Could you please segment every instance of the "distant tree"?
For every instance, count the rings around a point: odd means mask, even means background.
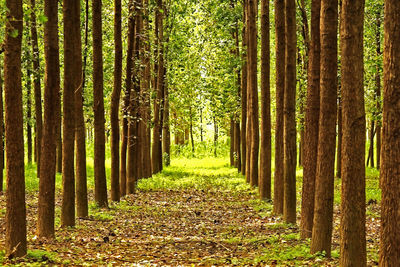
[[[305,118],[305,136],[303,166],[302,206],[301,207],[301,238],[308,238],[312,236],[312,231],[314,212],[315,180],[317,161],[318,135],[320,96],[320,16],[321,0],[313,0],[311,5],[311,37],[309,57],[308,82],[306,111]]]
[[[381,166],[381,185],[382,191],[381,214],[381,230],[379,266],[399,266],[400,264],[400,194],[400,179],[399,175],[400,159],[400,139],[397,137],[400,130],[400,108],[398,104],[400,100],[400,33],[399,29],[400,23],[400,2],[393,0],[386,0],[384,3],[385,8],[384,12],[385,16],[384,21],[384,84],[383,119]]]
[[[93,86],[94,102],[93,106],[94,114],[94,132],[95,136],[94,141],[94,168],[95,190],[95,200],[98,206],[103,207],[108,207],[106,178],[105,165],[105,125],[104,108],[103,75],[102,30],[102,0],[93,0],[92,4],[93,42]]]
[[[58,24],[58,2],[53,0],[45,0],[45,14],[48,19],[45,25],[45,32],[44,36],[45,48],[45,56],[46,68],[45,75],[44,108],[44,120],[41,152],[40,171],[38,210],[37,234],[41,238],[54,238],[55,196],[56,153],[56,149],[58,113],[56,112],[60,107],[60,72],[59,49]]]
[[[337,39],[338,17],[338,4],[337,0],[321,0],[321,20],[320,24],[321,48],[320,91],[320,101],[319,130],[316,181],[313,228],[311,246],[311,252],[324,251],[329,258],[331,252],[332,227],[333,219],[334,169],[335,154],[336,136],[337,94]]]
[[[285,70],[285,64],[281,64],[285,61],[285,8],[285,0],[275,0],[275,21],[276,45],[275,43],[276,55],[275,65],[276,71],[276,111],[275,146],[275,160],[274,183],[274,214],[283,214],[284,196],[284,141],[283,137],[284,133],[284,114],[283,110],[284,106]]]
[[[341,13],[340,33],[341,41],[341,83],[343,126],[343,138],[342,149],[343,155],[342,162],[343,166],[341,175],[342,181],[340,237],[340,260],[341,266],[367,266],[366,248],[365,187],[365,118],[364,91],[364,67],[363,56],[364,10],[365,0],[343,0],[342,4]]]
[[[260,162],[260,169],[259,186],[261,199],[271,199],[271,132],[270,91],[270,54],[269,11],[269,0],[262,0],[261,3],[261,139]]]
[[[8,22],[6,24],[4,50],[5,48],[4,66],[5,116],[6,150],[7,182],[5,227],[6,231],[5,236],[5,253],[8,258],[20,257],[26,255],[27,251],[26,230],[25,184],[24,169],[24,150],[23,127],[22,93],[21,70],[21,48],[23,29],[23,12],[21,0],[6,0]]]

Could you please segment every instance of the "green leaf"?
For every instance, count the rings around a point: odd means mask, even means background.
[[[14,38],[18,37],[18,29],[15,29],[13,30],[9,33],[12,38]]]
[[[45,23],[49,20],[48,19],[45,15],[41,14],[40,14],[38,18],[39,22],[41,23]]]

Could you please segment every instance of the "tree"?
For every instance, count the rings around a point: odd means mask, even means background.
[[[45,59],[46,63],[44,100],[44,120],[41,152],[40,171],[38,210],[38,220],[37,224],[38,234],[39,238],[54,238],[55,195],[56,154],[56,149],[58,113],[54,111],[60,109],[60,74],[59,51],[58,24],[58,1],[45,0],[45,14],[48,19],[45,25],[45,33],[44,37],[45,45]]]
[[[80,14],[79,4],[80,0],[64,0],[63,5],[64,35],[64,81],[63,104],[63,159],[62,157],[63,164],[62,168],[63,174],[63,194],[61,216],[61,223],[63,227],[71,226],[75,226],[75,183],[74,164],[75,118],[75,91],[83,84],[81,83],[82,73],[79,61],[81,60],[80,51],[81,49],[78,40],[78,35],[80,39],[79,18]]]
[[[248,109],[248,126],[250,122],[249,134],[247,142],[250,144],[249,153],[249,171],[247,174],[251,186],[258,186],[258,167],[259,145],[259,116],[258,97],[257,74],[257,25],[256,20],[258,12],[258,3],[254,0],[248,0],[248,65],[248,82],[247,89],[249,90]]]
[[[284,153],[284,147],[283,134],[284,120],[283,115],[284,99],[285,77],[285,65],[281,63],[285,61],[285,19],[284,0],[275,0],[275,19],[276,45],[275,43],[276,55],[275,65],[276,71],[276,117],[275,140],[275,161],[274,184],[274,214],[283,214],[284,196]]]
[[[119,133],[119,106],[120,96],[122,85],[122,29],[121,22],[122,24],[121,11],[121,0],[114,0],[114,37],[115,47],[114,70],[114,84],[111,103],[111,112],[110,116],[111,126],[111,199],[114,201],[119,201],[120,196],[119,179],[119,140],[120,142]]]
[[[75,165],[76,167],[75,173],[76,177],[76,194],[77,216],[81,218],[84,218],[88,216],[88,203],[86,159],[86,148],[85,121],[83,108],[83,99],[85,80],[85,74],[87,41],[88,13],[88,2],[86,2],[85,41],[85,46],[84,65],[82,68],[82,50],[80,28],[80,16],[78,16],[74,19],[78,20],[78,25],[74,27],[79,27],[79,32],[75,36],[76,40],[78,59],[77,57],[76,68],[83,73],[79,79],[79,85],[75,91],[75,137],[76,159]],[[80,13],[80,3],[77,7],[79,11],[74,11]]]
[[[284,103],[284,201],[283,212],[284,218],[287,223],[296,223],[296,149],[296,123],[295,114],[296,110],[295,106],[296,102],[296,34],[296,19],[295,0],[285,0],[285,38],[286,42],[285,51],[285,80]]]
[[[270,101],[270,45],[269,22],[269,0],[262,0],[261,3],[261,139],[260,162],[260,169],[259,186],[261,199],[271,199],[271,124]]]
[[[321,0],[321,14],[320,31],[321,41],[320,98],[319,129],[315,193],[314,214],[312,235],[311,248],[311,253],[324,250],[329,258],[331,249],[333,210],[334,176],[335,146],[336,142],[337,86],[337,41],[338,7],[337,0]]]
[[[380,64],[377,64],[376,69],[375,83],[376,83],[375,95],[376,99],[376,109],[380,114],[381,110],[381,71]],[[376,15],[376,56],[380,58],[382,54],[381,49],[381,11],[379,8]],[[376,148],[376,153],[377,167],[379,170],[381,161],[380,162],[381,154],[380,156],[381,150],[381,133],[382,129],[381,125],[381,121],[377,121],[376,130],[376,137],[377,141]]]
[[[36,0],[30,0],[31,16],[31,40],[33,60],[32,61],[33,65],[34,83],[34,92],[35,106],[36,136],[35,140],[36,152],[35,156],[37,164],[37,175],[41,174],[40,173],[40,159],[42,132],[42,113],[41,94],[40,71],[40,60],[38,44],[38,40],[36,22]]]
[[[381,160],[381,185],[382,191],[381,214],[381,230],[380,253],[379,266],[400,266],[400,227],[399,223],[400,219],[400,179],[399,175],[400,157],[400,140],[397,135],[400,130],[400,109],[398,104],[400,93],[400,33],[398,29],[400,24],[400,2],[392,0],[385,0],[384,37],[384,89],[383,112],[383,122]]]
[[[341,82],[342,104],[343,128],[342,157],[342,190],[340,234],[340,250],[341,256],[340,258],[341,266],[367,266],[366,261],[365,192],[365,118],[363,73],[364,71],[363,58],[363,44],[364,0],[343,0],[341,11],[341,24],[340,28],[341,46]]]
[[[3,65],[0,57],[0,192],[3,192],[3,184],[4,176],[3,178],[4,162],[4,122],[3,105],[4,107],[3,98],[3,86],[2,69]]]
[[[241,166],[242,174],[245,175],[246,173],[246,153],[247,146],[246,137],[247,129],[246,131],[247,119],[247,50],[248,38],[246,20],[247,22],[247,0],[243,0],[243,19],[242,42],[242,68],[241,91],[241,134],[242,132],[241,139],[242,150],[241,159],[242,161]]]
[[[6,206],[5,227],[6,231],[5,238],[5,248],[7,257],[11,258],[24,256],[27,252],[26,235],[26,217],[25,196],[24,161],[23,119],[22,100],[21,63],[21,50],[23,23],[23,12],[21,0],[6,0],[8,22],[6,24],[6,30],[4,47],[5,51],[4,64],[5,114],[6,153],[7,179]]]
[[[104,108],[103,85],[103,65],[102,42],[102,0],[93,0],[92,4],[93,42],[93,84],[94,102],[93,106],[94,114],[94,131],[95,135],[94,142],[94,167],[95,189],[95,200],[98,206],[103,207],[108,207],[107,194],[106,174],[105,169],[105,127]]]
[[[305,121],[305,127],[304,136],[305,140],[304,144],[303,173],[302,199],[301,214],[301,238],[307,238],[311,237],[312,233],[314,210],[315,182],[318,141],[318,124],[319,120],[320,92],[320,18],[321,0],[313,0],[311,10],[311,40],[310,44],[308,77],[307,98]]]

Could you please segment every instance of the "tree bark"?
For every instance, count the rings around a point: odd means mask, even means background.
[[[234,133],[234,121],[232,116],[230,119],[230,127],[229,131],[230,135],[230,166],[234,167],[234,142],[235,138]]]
[[[341,178],[341,174],[342,166],[341,161],[342,163],[342,138],[343,140],[342,126],[343,122],[342,117],[342,99],[340,95],[338,98],[338,113],[337,124],[338,130],[337,137],[338,135],[337,150],[337,162],[336,173],[336,177]]]
[[[39,191],[37,233],[40,238],[54,238],[55,234],[54,227],[55,205],[55,184],[56,164],[57,132],[58,114],[57,110],[60,109],[60,73],[59,50],[58,23],[58,1],[45,0],[45,14],[48,19],[45,25],[45,33],[44,37],[45,45],[45,59],[46,63],[44,100],[44,120],[41,153]]]
[[[367,166],[374,168],[374,145],[375,127],[375,118],[372,118],[371,121],[371,126],[369,132],[369,141],[370,143],[368,156],[367,161]]]
[[[93,41],[93,87],[94,101],[93,105],[94,115],[94,131],[95,135],[94,142],[94,168],[95,190],[95,201],[99,207],[108,207],[107,192],[107,187],[105,167],[105,122],[104,111],[103,64],[102,41],[102,0],[93,0],[92,5]]]
[[[77,52],[79,56],[77,60],[76,66],[81,74],[79,78],[79,85],[74,92],[75,102],[75,136],[76,158],[75,166],[76,168],[75,172],[76,178],[76,194],[77,216],[81,218],[88,217],[87,169],[86,168],[86,145],[85,124],[83,106],[83,101],[85,80],[86,74],[85,76],[88,44],[87,45],[88,30],[87,32],[88,24],[88,2],[86,2],[85,35],[85,42],[84,61],[82,67],[82,55],[80,27],[80,3],[76,4],[78,5],[76,12],[77,14],[75,19],[78,20],[78,25],[76,30],[80,32],[75,35],[76,40],[75,41],[77,45]]]
[[[3,172],[4,168],[4,118],[3,105],[4,107],[3,98],[3,82],[2,73],[3,63],[0,58],[0,192],[3,192],[3,184],[4,176]]]
[[[270,97],[270,43],[269,20],[269,0],[262,0],[261,3],[261,140],[260,163],[260,173],[259,182],[260,198],[263,200],[271,199],[271,126]]]
[[[243,0],[243,20],[242,43],[242,68],[241,91],[241,134],[242,132],[241,139],[241,162],[242,160],[241,167],[241,171],[244,176],[246,173],[246,143],[247,145],[246,138],[247,129],[246,131],[247,119],[247,50],[248,38],[246,20],[247,22],[247,0]]]
[[[38,177],[40,173],[40,154],[41,150],[42,128],[42,111],[41,94],[40,71],[40,58],[39,54],[38,41],[37,30],[36,25],[35,0],[30,0],[31,7],[31,11],[30,15],[31,23],[31,36],[33,61],[34,83],[34,88],[35,110],[35,118],[36,122],[35,129],[36,127],[35,140],[36,152],[37,172]]]
[[[376,99],[376,108],[378,113],[381,114],[381,72],[379,64],[377,64],[376,69],[376,93],[375,91]],[[376,19],[377,23],[376,28],[377,26],[376,39],[376,54],[380,57],[382,53],[381,50],[381,12],[380,9],[377,13],[377,18]],[[376,144],[376,151],[377,149],[376,155],[377,167],[379,170],[380,166],[381,160],[380,161],[381,146],[381,128],[382,122],[379,120],[377,121],[376,130],[377,139]]]
[[[111,112],[110,116],[111,128],[111,197],[112,201],[119,201],[120,196],[119,171],[119,143],[120,139],[119,122],[119,105],[120,97],[122,86],[122,35],[121,0],[114,0],[114,47],[115,51],[114,66],[114,83],[111,102]]]
[[[385,0],[384,39],[384,86],[382,147],[381,156],[381,186],[382,190],[381,213],[381,230],[379,266],[400,266],[400,183],[400,139],[397,137],[400,130],[400,106],[399,108],[400,95],[400,31],[398,30],[400,25],[400,2],[395,0]]]
[[[320,103],[319,130],[316,179],[313,228],[312,232],[311,253],[319,251],[325,251],[327,256],[330,257],[332,232],[334,185],[334,168],[336,137],[337,93],[337,44],[338,4],[337,0],[321,0],[321,11],[320,34],[321,38]]]
[[[275,0],[275,22],[276,42],[275,46],[276,52],[276,60],[275,64],[276,72],[276,117],[275,140],[275,159],[274,182],[274,214],[283,214],[284,192],[284,143],[283,138],[284,130],[284,114],[283,116],[285,79],[285,64],[281,64],[285,61],[285,17],[284,0]]]
[[[74,162],[75,116],[75,91],[81,86],[82,72],[79,66],[80,58],[80,49],[78,39],[80,38],[79,7],[79,0],[64,0],[63,5],[64,31],[64,81],[63,104],[63,185],[63,193],[61,217],[61,223],[63,227],[75,226],[75,183]]]
[[[23,128],[22,92],[21,71],[21,48],[23,29],[23,12],[21,0],[6,0],[6,6],[8,9],[7,18],[14,18],[6,23],[4,48],[5,48],[4,66],[5,114],[6,153],[7,179],[6,206],[5,227],[6,231],[5,236],[5,249],[6,257],[11,258],[24,256],[27,252],[26,231],[25,183],[24,174],[24,151]],[[14,38],[10,33],[14,30],[18,31]]]
[[[314,211],[315,182],[317,159],[318,138],[319,126],[318,128],[320,100],[320,53],[321,49],[320,42],[320,20],[321,0],[313,0],[311,5],[311,39],[309,56],[308,75],[307,98],[305,120],[305,125],[304,136],[305,140],[303,149],[304,153],[303,164],[303,178],[302,195],[301,218],[301,223],[300,225],[302,238],[310,238],[312,234]]]
[[[27,142],[27,149],[28,163],[31,164],[32,162],[32,129],[31,122],[32,118],[31,103],[31,92],[32,88],[31,83],[31,70],[29,65],[28,63],[27,69],[26,92],[27,104],[26,102],[27,114],[26,126]],[[29,23],[27,23],[27,28],[29,28]]]
[[[365,118],[364,95],[363,74],[364,70],[363,55],[363,34],[364,12],[365,0],[343,0],[341,11],[341,24],[340,28],[341,46],[341,87],[343,111],[343,151],[342,188],[340,235],[340,262],[341,266],[367,266],[367,261],[366,251],[365,184]]]

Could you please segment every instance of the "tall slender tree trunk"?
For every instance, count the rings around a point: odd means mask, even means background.
[[[372,166],[370,167],[374,168],[374,146],[375,128],[375,122],[373,117],[371,120],[371,126],[369,132],[369,142],[370,142],[369,146],[369,150],[367,162],[367,166]]]
[[[342,190],[340,234],[340,262],[341,266],[367,266],[366,250],[365,185],[365,118],[364,95],[363,74],[364,70],[363,55],[363,36],[364,10],[365,0],[343,0],[341,10],[341,24],[340,28],[341,44],[341,87],[343,110],[343,149]]]
[[[45,45],[45,59],[46,63],[44,101],[44,120],[41,152],[39,192],[37,233],[40,238],[54,238],[55,233],[54,228],[55,204],[55,185],[56,163],[57,134],[58,112],[56,112],[60,107],[60,73],[59,50],[58,23],[58,1],[45,0],[45,15],[49,18],[45,25],[45,33],[44,37]]]
[[[92,4],[93,36],[93,86],[94,102],[93,106],[94,114],[94,130],[95,134],[94,143],[94,168],[95,190],[95,202],[101,207],[108,207],[106,178],[105,165],[105,122],[104,111],[103,64],[102,41],[102,0],[93,0]]]
[[[3,105],[4,107],[3,98],[3,82],[2,73],[3,63],[0,56],[0,192],[3,192],[3,183],[4,177],[3,173],[4,167],[4,122]]]
[[[321,0],[312,0],[311,7],[311,39],[309,57],[308,75],[307,98],[305,120],[305,125],[304,136],[305,140],[303,150],[304,150],[303,167],[302,205],[301,208],[301,223],[300,225],[302,238],[309,238],[312,234],[314,210],[315,182],[317,159],[318,138],[319,126],[318,128],[320,100],[320,53],[321,49],[320,42],[320,18]]]
[[[63,104],[63,164],[62,168],[63,172],[63,193],[61,217],[61,223],[63,227],[75,226],[75,184],[74,161],[75,121],[75,91],[82,85],[81,81],[82,77],[82,71],[80,67],[81,55],[81,51],[79,39],[80,37],[80,28],[79,16],[80,18],[79,0],[64,0],[63,5],[64,31],[64,81]]]
[[[57,155],[56,170],[58,173],[62,173],[62,128],[61,121],[62,123],[61,116],[61,106],[60,104],[60,109],[58,112],[57,132],[57,152],[56,150]]]
[[[311,253],[324,250],[329,258],[331,251],[332,225],[333,215],[334,172],[335,149],[336,139],[337,86],[337,44],[338,4],[337,0],[321,0],[321,18],[320,29],[321,43],[320,96],[320,104],[319,129],[316,179],[314,216],[313,225],[311,247]]]
[[[251,186],[258,186],[258,168],[259,146],[259,114],[258,95],[257,72],[257,23],[258,5],[256,0],[248,0],[248,39],[248,89],[250,92],[248,119],[251,121],[249,139],[250,147],[249,174],[248,174]]]
[[[112,94],[110,119],[111,125],[111,197],[112,201],[119,201],[120,196],[119,171],[119,143],[120,139],[119,122],[119,104],[122,85],[122,29],[121,22],[122,24],[121,11],[121,0],[114,0],[114,46],[115,51],[114,66],[114,85]]]
[[[378,113],[380,114],[381,112],[381,73],[380,66],[381,65],[377,64],[376,69],[376,75],[375,79],[376,83],[375,89],[376,101],[376,108]],[[377,121],[376,130],[377,139],[376,144],[376,157],[377,167],[379,170],[380,166],[381,160],[380,161],[381,145],[381,128],[382,122],[379,120]],[[380,32],[381,24],[381,13],[380,9],[377,13],[377,19],[376,17],[377,26],[376,24],[377,29],[376,36],[376,54],[380,57],[382,53],[381,50],[381,30]]]
[[[381,206],[381,230],[379,266],[400,266],[400,183],[400,139],[397,137],[400,130],[400,108],[398,104],[400,100],[400,29],[400,2],[395,0],[386,0],[384,4],[385,8],[384,12],[385,16],[384,23],[384,86],[383,115],[382,149],[381,178],[382,197]]]
[[[5,123],[7,171],[6,209],[5,224],[6,231],[5,238],[5,253],[8,258],[20,257],[26,255],[27,251],[26,232],[25,182],[24,175],[24,150],[23,127],[22,93],[21,70],[21,48],[23,29],[23,12],[21,0],[6,0],[6,6],[8,10],[7,15],[10,18],[14,18],[6,23],[4,50],[5,48],[4,66],[5,114]],[[18,31],[16,37],[9,34],[14,30]]]
[[[246,173],[246,144],[247,132],[246,128],[247,122],[247,50],[248,38],[246,20],[247,22],[247,0],[243,0],[243,19],[242,44],[242,68],[241,91],[241,134],[242,132],[241,139],[241,162],[242,160],[241,167],[241,171],[244,176]]]
[[[275,22],[276,42],[275,46],[276,52],[276,59],[275,63],[276,73],[276,117],[275,140],[275,159],[274,182],[274,214],[283,214],[284,196],[284,142],[283,138],[284,132],[284,119],[283,115],[284,101],[285,75],[285,64],[281,64],[285,61],[285,15],[284,0],[275,0]]]
[[[35,136],[36,158],[37,164],[37,174],[39,177],[40,171],[40,154],[41,150],[42,128],[42,112],[41,93],[40,70],[40,60],[38,44],[38,40],[36,24],[36,18],[35,7],[36,5],[35,0],[30,0],[31,8],[30,18],[31,20],[31,39],[33,59],[32,61],[33,63],[34,85],[35,112],[35,117],[36,123],[35,127],[36,131]]]
[[[234,121],[232,116],[230,119],[230,127],[229,131],[230,137],[230,166],[234,166],[234,138],[235,140],[234,131]]]
[[[171,148],[170,131],[169,104],[169,90],[168,85],[166,82],[164,90],[164,94],[163,123],[163,153],[166,157],[165,161],[165,165],[168,166],[170,165],[171,157]],[[194,147],[194,139],[193,141],[193,149]]]
[[[261,140],[260,163],[260,173],[259,182],[260,198],[264,200],[271,199],[271,126],[270,97],[270,43],[269,20],[269,0],[262,0],[261,3]]]
[[[79,85],[74,92],[75,102],[75,136],[76,158],[75,166],[76,168],[75,172],[76,178],[76,194],[77,216],[81,218],[88,217],[87,175],[86,162],[86,146],[85,123],[83,107],[83,95],[85,85],[87,52],[88,24],[88,2],[86,2],[85,27],[85,42],[84,61],[82,67],[82,50],[80,28],[80,3],[77,4],[77,17],[75,18],[79,23],[76,30],[80,32],[75,35],[78,55],[79,53],[79,58],[77,61],[76,66],[81,74],[79,78]]]

